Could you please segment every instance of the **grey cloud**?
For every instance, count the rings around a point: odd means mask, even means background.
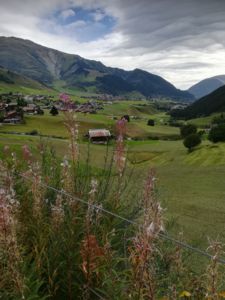
[[[112,0],[38,0],[0,0],[1,8],[0,34],[9,35],[17,30],[12,31],[13,23],[13,18],[17,20],[14,25],[16,27],[16,22],[20,23],[21,28],[29,23],[26,19],[34,17],[30,22],[33,31],[38,24],[43,23],[40,29],[36,27],[36,31],[48,26],[48,21],[43,19],[46,15],[59,9],[64,10],[77,6],[100,9],[101,14],[105,13],[113,16],[117,19],[117,24],[112,35],[104,39],[94,46],[97,50],[88,52],[88,45],[77,46],[77,41],[70,40],[67,44],[74,44],[78,54],[83,55],[82,51],[93,59],[102,59],[106,63],[129,69],[133,67],[141,67],[151,72],[158,73],[183,86],[186,82],[190,83],[204,78],[219,73],[225,73],[224,57],[225,51],[225,0],[219,0]],[[59,39],[63,37],[62,27],[56,25],[54,35],[49,40],[53,41],[57,34]],[[10,21],[7,26],[6,14],[11,14]],[[38,32],[38,36],[41,40],[42,32]],[[25,29],[22,30],[20,36],[24,35]],[[67,50],[71,52],[71,45]],[[99,55],[96,58],[90,55]],[[34,32],[34,42],[36,36]],[[49,38],[45,36],[45,41]],[[35,18],[39,19],[38,23]]]

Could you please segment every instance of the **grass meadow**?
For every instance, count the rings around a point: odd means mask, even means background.
[[[223,299],[225,294],[224,287],[224,270],[217,262],[217,258],[222,257],[222,244],[225,240],[224,230],[225,220],[225,144],[221,143],[214,145],[206,140],[192,152],[188,153],[179,137],[179,128],[167,126],[168,116],[162,113],[156,113],[151,107],[147,107],[148,115],[138,103],[127,102],[108,106],[101,113],[92,115],[77,114],[76,118],[68,114],[66,120],[64,115],[52,116],[46,111],[43,116],[26,116],[24,125],[1,125],[0,130],[0,210],[0,275],[0,298],[4,300],[36,299],[69,300],[78,299],[133,300],[158,299],[162,300],[187,299]],[[89,128],[108,128],[118,136],[106,145],[91,145],[85,136]],[[206,250],[211,259],[186,249],[171,241],[171,237],[200,249]],[[115,123],[126,109],[139,117],[126,124],[127,130],[124,136],[124,122]],[[152,127],[146,125],[149,118],[155,119],[156,124]],[[39,132],[35,135],[28,134],[34,130]],[[65,122],[69,132],[65,129]]]
[[[206,246],[207,238],[218,236],[225,241],[224,231],[225,217],[225,145],[221,143],[214,145],[205,140],[194,152],[188,154],[181,140],[169,140],[179,136],[179,128],[164,125],[168,118],[164,113],[157,113],[149,106],[147,110],[150,114],[140,111],[144,106],[138,106],[138,102],[128,101],[113,105],[109,105],[102,111],[97,114],[90,115],[76,114],[79,125],[81,159],[85,160],[87,154],[88,142],[84,137],[89,128],[108,128],[113,132],[115,128],[115,121],[112,116],[119,117],[127,112],[137,114],[141,119],[131,121],[127,126],[127,134],[129,138],[140,140],[127,140],[126,145],[128,152],[128,167],[135,168],[138,176],[143,176],[150,167],[154,167],[157,173],[159,197],[166,209],[166,214],[168,221],[172,221],[177,225],[171,230],[176,233],[182,230],[187,239]],[[0,128],[0,142],[1,148],[6,144],[18,152],[23,144],[32,145],[34,152],[40,140],[39,136],[22,135],[36,129],[43,137],[41,137],[55,148],[58,155],[62,157],[68,153],[68,135],[63,124],[64,120],[63,114],[53,117],[46,111],[44,116],[25,116],[26,123],[21,125],[5,125]],[[102,166],[102,158],[106,155],[106,151],[112,153],[114,145],[110,142],[108,149],[103,145],[90,145],[90,155],[93,159],[93,163],[97,168]],[[152,127],[146,125],[148,118],[156,119],[156,125]],[[151,140],[152,136],[157,136],[159,140]]]

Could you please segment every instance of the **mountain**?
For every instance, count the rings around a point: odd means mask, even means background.
[[[225,112],[225,85],[224,85],[212,93],[204,97],[203,97],[186,108],[182,110],[175,110],[171,112],[172,117],[190,119],[200,117],[208,116],[216,112]]]
[[[217,76],[203,80],[196,84],[190,88],[189,88],[188,92],[194,95],[196,99],[202,98],[203,97],[209,94],[225,84],[225,75],[219,75]]]
[[[28,92],[34,92],[36,93],[38,92],[49,93],[53,91],[48,87],[39,82],[24,76],[8,70],[0,66],[0,92],[11,92],[9,91],[16,92],[23,92],[21,91]]]
[[[0,37],[0,65],[7,69],[42,83],[50,87],[77,90],[85,92],[100,93],[105,93],[115,95],[128,95],[132,93],[137,93],[146,97],[165,97],[180,100],[193,100],[194,97],[188,92],[176,89],[173,85],[161,77],[139,69],[128,71],[116,68],[107,67],[99,61],[85,59],[77,55],[68,54],[52,49],[36,44],[30,41],[12,37]]]

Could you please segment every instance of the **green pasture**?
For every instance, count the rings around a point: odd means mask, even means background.
[[[148,112],[141,110],[146,106],[140,106],[138,101],[126,101],[119,103],[105,106],[104,110],[92,115],[77,114],[77,119],[79,123],[80,139],[79,151],[83,162],[89,156],[93,165],[97,167],[103,167],[107,152],[110,160],[113,156],[114,141],[110,142],[108,149],[105,145],[90,145],[88,152],[88,142],[83,137],[87,132],[89,128],[108,128],[113,131],[115,123],[113,116],[118,118],[125,113],[140,117],[127,124],[128,137],[137,137],[141,140],[126,140],[128,169],[134,169],[135,175],[133,180],[140,182],[140,190],[148,168],[155,168],[157,176],[158,196],[165,208],[166,222],[174,222],[174,227],[168,231],[173,234],[183,231],[186,239],[200,244],[202,248],[206,247],[208,237],[216,239],[218,235],[221,240],[225,241],[224,229],[225,225],[225,144],[221,143],[214,145],[205,140],[195,151],[188,153],[181,140],[163,140],[167,137],[179,136],[179,128],[169,126],[164,124],[168,121],[168,116],[163,113],[156,112],[154,108],[147,104]],[[1,157],[4,145],[9,145],[12,151],[19,153],[22,145],[27,144],[33,148],[35,154],[39,155],[37,147],[40,141],[45,141],[54,147],[59,157],[63,157],[69,153],[68,143],[67,139],[68,135],[64,127],[64,114],[52,117],[47,110],[43,116],[25,116],[26,123],[19,125],[4,125],[0,127],[0,153]],[[36,130],[45,137],[24,135],[33,130]],[[149,118],[155,119],[156,123],[154,127],[146,125]],[[157,136],[159,140],[151,140],[150,136]]]
[[[165,210],[166,222],[174,220],[174,227],[169,230],[171,234],[184,233],[184,237],[189,241],[195,242],[202,247],[206,247],[208,237],[214,238],[218,235],[224,242],[225,210],[225,145],[221,143],[215,147],[208,142],[204,142],[201,146],[191,153],[188,154],[181,141],[127,141],[127,147],[128,153],[127,158],[128,164],[128,168],[134,169],[135,174],[132,180],[140,182],[140,188],[142,188],[145,176],[148,169],[153,168],[156,170],[158,191],[158,196]],[[0,151],[4,145],[9,145],[12,150],[19,153],[22,145],[27,144],[33,148],[34,153],[38,154],[38,144],[43,140],[53,146],[60,157],[68,156],[69,152],[68,141],[65,139],[43,138],[27,136],[4,134],[0,134]],[[106,155],[109,154],[109,162],[113,155],[113,144],[107,148],[105,145],[90,145],[88,155],[88,143],[81,143],[79,147],[80,156],[83,161],[89,156],[93,165],[97,167],[103,167]]]

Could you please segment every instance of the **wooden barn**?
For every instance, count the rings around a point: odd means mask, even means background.
[[[111,138],[111,134],[109,130],[105,129],[90,129],[88,133],[88,136],[91,142],[93,143],[106,144],[109,140]]]

